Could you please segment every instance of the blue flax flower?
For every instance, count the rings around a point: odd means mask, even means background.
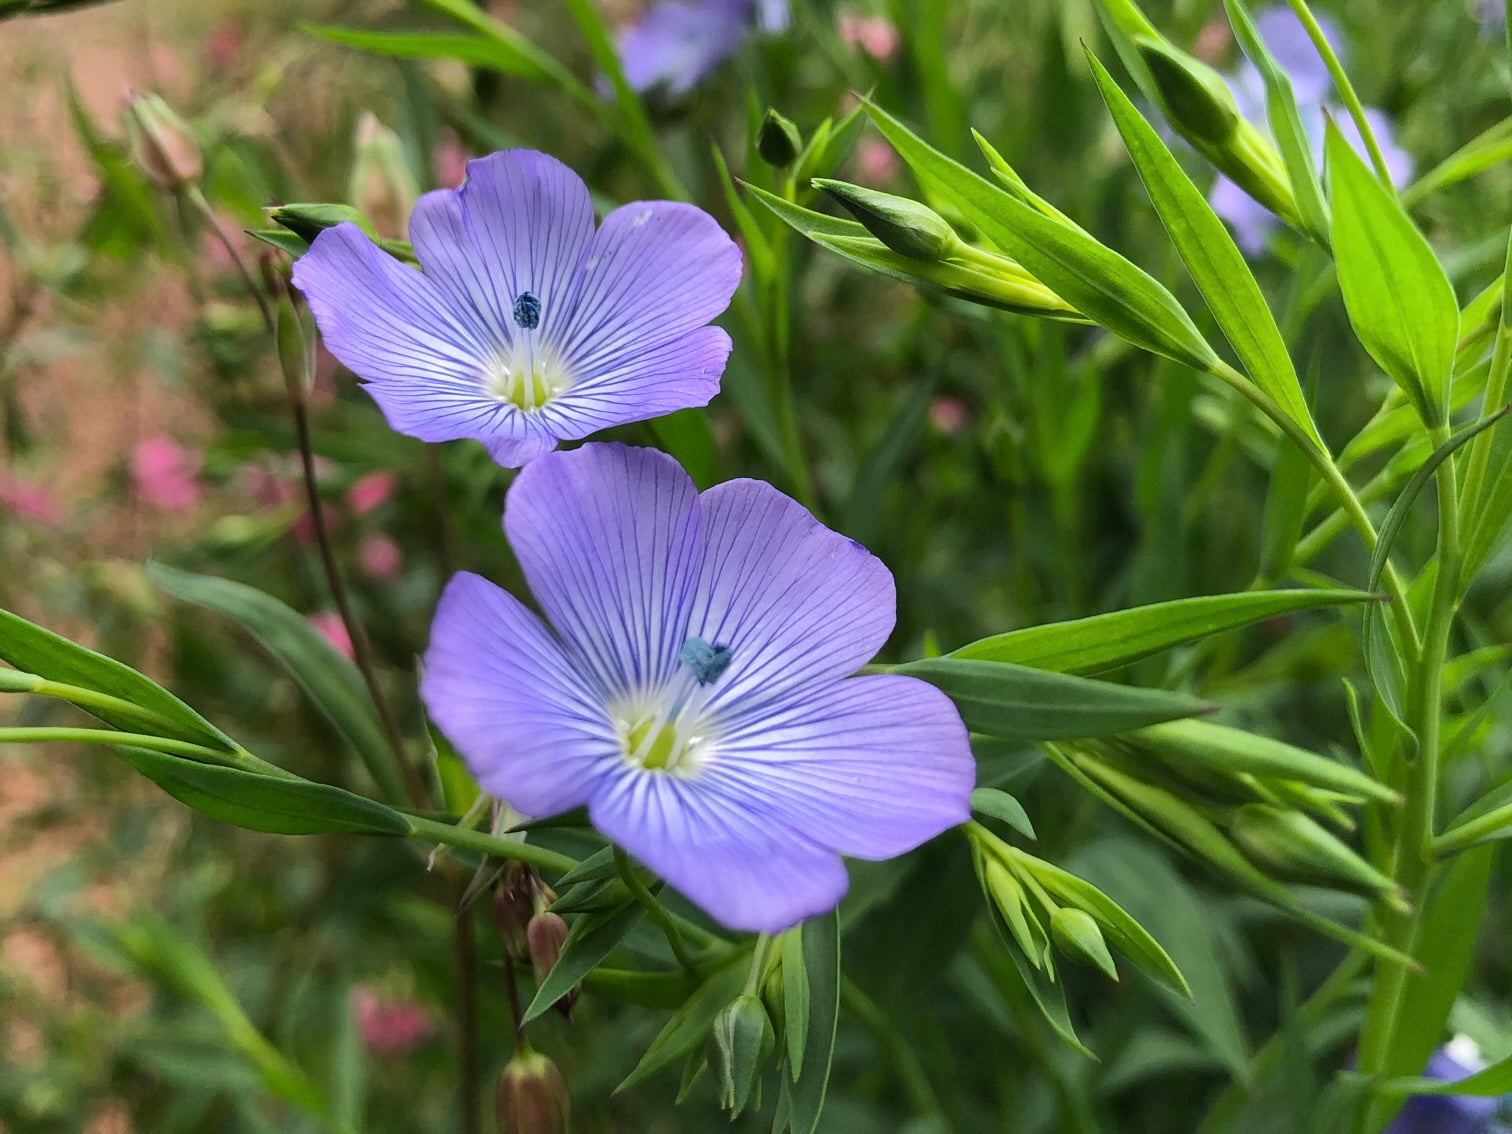
[[[674,97],[688,93],[739,50],[754,29],[775,33],[785,28],[788,18],[786,0],[665,0],[647,10],[639,21],[620,32],[617,46],[626,80],[634,90],[645,92],[659,89]]]
[[[1328,101],[1333,81],[1305,28],[1289,6],[1275,4],[1255,14],[1256,27],[1270,52],[1291,80],[1304,127],[1318,163],[1323,161],[1326,117],[1331,116],[1344,139],[1363,156],[1367,150],[1353,120],[1343,109]],[[1239,246],[1253,255],[1263,251],[1267,239],[1280,222],[1278,218],[1226,176],[1217,177],[1208,198],[1215,212],[1230,224]],[[1263,80],[1257,68],[1247,58],[1226,78],[1242,114],[1250,121],[1262,125],[1266,122],[1266,100]],[[1414,166],[1411,156],[1395,142],[1392,122],[1380,110],[1365,108],[1365,113],[1395,184],[1401,187],[1411,176]],[[1317,17],[1327,39],[1337,54],[1343,55],[1343,38],[1338,28],[1325,17]]]
[[[323,231],[294,266],[293,280],[306,297],[331,353],[362,379],[395,430],[432,442],[469,438],[483,441],[501,466],[517,467],[557,445],[608,427],[706,404],[717,391],[731,345],[727,333],[707,324],[727,307],[742,274],[739,250],[711,216],[692,205],[662,201],[630,203],[610,213],[596,232],[588,188],[566,165],[533,150],[510,150],[470,162],[463,186],[421,196],[410,220],[410,233],[420,272],[387,255],[350,222]]]
[[[544,456],[523,470],[508,494],[503,526],[546,622],[505,591],[471,573],[455,576],[440,599],[421,691],[431,714],[486,789],[527,814],[544,817],[586,804],[592,823],[730,929],[775,932],[834,907],[848,887],[842,855],[875,860],[899,855],[968,818],[975,769],[966,730],[951,701],[925,682],[897,675],[852,676],[887,640],[895,620],[895,590],[889,570],[861,545],[824,527],[800,505],[763,482],[736,479],[699,493],[680,465],[659,451],[600,443]]]
[[[1384,1134],[1488,1134],[1504,1128],[1493,1125],[1500,1102],[1495,1098],[1447,1095],[1424,1095],[1412,1098],[1402,1108]],[[1479,1069],[1480,1062],[1471,1043],[1469,1053],[1456,1049],[1461,1045],[1458,1039],[1434,1052],[1423,1072],[1424,1077],[1450,1082],[1461,1080]]]

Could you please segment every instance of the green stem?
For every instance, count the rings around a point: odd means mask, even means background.
[[[409,837],[476,851],[503,859],[517,861],[559,874],[567,871],[579,864],[568,856],[521,840],[501,838],[481,831],[471,830],[415,815],[405,815],[409,828]]]
[[[788,474],[798,500],[812,511],[816,511],[817,504],[803,446],[793,386],[791,359],[791,299],[788,286],[789,278],[790,231],[783,225],[772,240],[773,272],[767,290],[771,365],[768,386]],[[790,174],[783,177],[783,197],[790,202],[796,200],[796,190]]]
[[[1304,0],[1289,0],[1290,5],[1300,20],[1327,67],[1337,89],[1366,146],[1369,156],[1379,178],[1388,187],[1392,186],[1390,171],[1361,103],[1342,65],[1320,25]]]
[[[0,728],[0,743],[41,743],[50,742],[89,743],[107,745],[125,745],[163,752],[171,755],[186,756],[198,761],[226,765],[232,755],[189,742],[148,734],[140,734],[101,729],[44,726]]]
[[[687,972],[698,972],[698,966],[683,942],[682,935],[670,914],[637,877],[627,854],[616,845],[614,852],[616,867],[622,880],[635,898],[645,909],[647,913],[662,931],[677,961]]]
[[[1424,914],[1435,865],[1434,830],[1442,729],[1443,673],[1459,597],[1461,554],[1459,502],[1454,460],[1443,461],[1435,478],[1439,508],[1439,527],[1435,577],[1429,612],[1409,687],[1405,722],[1416,738],[1415,752],[1408,752],[1406,802],[1394,846],[1394,878],[1408,898],[1412,911],[1403,915],[1383,905],[1377,916],[1385,944],[1412,955]],[[1359,1069],[1368,1075],[1386,1071],[1411,973],[1403,966],[1378,964],[1359,1044]],[[1367,1128],[1376,1108],[1366,1104],[1360,1115],[1361,1128]],[[1436,447],[1448,440],[1447,426],[1432,431]]]
[[[1378,542],[1378,534],[1361,501],[1329,453],[1310,432],[1297,422],[1260,388],[1228,364],[1218,359],[1209,371],[1237,391],[1269,417],[1304,454],[1320,475],[1326,487],[1338,502],[1369,554],[1373,555]],[[1388,561],[1384,578],[1399,632],[1415,654],[1420,650],[1419,637],[1404,584],[1392,565]]]

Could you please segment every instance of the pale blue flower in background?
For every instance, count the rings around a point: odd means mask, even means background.
[[[617,45],[626,79],[632,88],[641,92],[659,90],[674,97],[688,93],[736,53],[755,31],[773,35],[786,29],[789,17],[786,0],[665,0],[649,8],[639,20],[621,31]]]

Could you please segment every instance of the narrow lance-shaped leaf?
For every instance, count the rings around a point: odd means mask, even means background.
[[[151,564],[147,572],[154,581],[176,597],[230,617],[257,638],[286,669],[310,699],[352,745],[382,791],[395,800],[405,796],[391,754],[360,675],[355,666],[335,650],[306,618],[262,590],[231,580],[182,572],[161,564]]]
[[[976,788],[971,795],[972,810],[979,814],[1005,822],[1027,838],[1036,840],[1037,836],[1027,813],[1016,797],[998,788]]]
[[[1374,596],[1368,592],[1338,589],[1252,591],[1175,600],[1069,621],[1025,628],[978,640],[952,652],[952,658],[998,661],[1075,674],[1087,674],[1112,669],[1158,652],[1217,633],[1305,609],[1370,601]]]
[[[164,736],[193,742],[228,752],[236,752],[238,746],[216,727],[166,689],[122,663],[88,649],[9,612],[0,609],[0,660],[49,681],[91,689],[140,707],[155,718]],[[131,731],[139,731],[144,721],[140,714],[123,714],[96,707],[89,710],[105,723]]]
[[[1211,712],[1217,707],[1182,693],[1137,688],[1004,663],[951,658],[917,660],[897,667],[893,671],[924,679],[944,691],[953,700],[970,730],[1010,740],[1039,741],[1103,736],[1164,721]]]
[[[525,1011],[522,1022],[527,1023],[549,1010],[617,947],[644,914],[644,907],[637,902],[630,902],[617,909],[601,913],[580,915],[571,927],[562,952]]]
[[[637,1085],[663,1069],[671,1066],[707,1039],[715,1018],[740,992],[746,974],[744,962],[749,955],[741,952],[707,978],[697,991],[677,1010],[658,1034],[635,1067],[615,1089],[616,1093]]]
[[[1275,401],[1288,416],[1322,447],[1287,348],[1265,299],[1231,235],[1159,137],[1089,49],[1087,56],[1099,87],[1136,168],[1163,223],[1194,282],[1251,378]]]
[[[1428,426],[1442,425],[1447,415],[1449,382],[1458,341],[1459,307],[1452,287],[1434,252],[1391,191],[1378,180],[1330,121],[1327,126],[1326,150],[1334,248],[1340,286],[1352,327],[1369,354],[1409,397]]]
[[[788,1092],[792,1134],[812,1134],[817,1129],[827,1094],[838,1023],[841,974],[841,936],[838,912],[831,913],[807,920],[801,927],[803,957],[809,994],[808,1024],[800,1064],[788,1066],[792,1084]]]
[[[1046,215],[933,148],[869,100],[865,104],[874,123],[929,189],[961,211],[984,235],[1075,308],[1138,347],[1207,371],[1218,359],[1179,303],[1157,280],[1077,226]]]

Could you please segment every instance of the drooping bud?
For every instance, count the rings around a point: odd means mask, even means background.
[[[775,1037],[770,1018],[760,999],[753,995],[743,994],[724,1008],[715,1019],[712,1030],[710,1061],[715,1072],[722,1107],[737,1117],[751,1099],[752,1091],[758,1079],[761,1060],[775,1045]]]
[[[565,1082],[553,1061],[538,1052],[527,1050],[516,1055],[501,1072],[496,1093],[497,1118],[501,1134],[567,1134],[569,1119],[569,1096]]]
[[[784,168],[792,163],[802,150],[803,144],[802,136],[796,125],[773,108],[769,108],[758,131],[756,144],[758,153],[765,162],[775,168]]]
[[[1114,981],[1119,980],[1117,970],[1096,920],[1084,910],[1071,907],[1059,907],[1051,915],[1051,935],[1062,952],[1074,959],[1098,968]]]
[[[527,947],[536,983],[539,987],[561,956],[568,933],[567,923],[560,915],[549,911],[541,911],[531,917],[526,928]],[[570,1019],[571,1010],[580,995],[580,987],[575,985],[555,1003],[555,1008]]]
[[[837,199],[871,234],[892,251],[917,260],[939,261],[949,257],[961,244],[961,240],[953,228],[938,214],[922,203],[898,196],[831,179],[815,178],[812,184]]]
[[[203,167],[201,148],[190,127],[162,98],[154,94],[128,92],[124,115],[124,121],[129,151],[133,163],[158,188],[178,193],[199,180]]]
[[[532,959],[528,939],[528,925],[536,914],[533,891],[533,870],[519,862],[510,862],[500,877],[494,893],[493,906],[495,921],[503,939],[505,952],[511,961],[520,962]]]
[[[406,233],[410,214],[420,192],[419,185],[405,157],[399,137],[370,112],[364,112],[358,124],[354,160],[348,187],[348,198],[355,207],[370,220],[379,235],[401,240]]]
[[[317,339],[307,307],[290,285],[287,266],[270,248],[258,261],[265,284],[274,298],[275,340],[281,370],[290,396],[298,402],[306,401],[314,384]]]
[[[1302,812],[1261,804],[1250,804],[1237,809],[1229,824],[1234,841],[1249,860],[1281,879],[1328,886],[1379,897],[1398,908],[1407,908],[1400,889],[1394,881],[1371,865],[1333,834]]]

